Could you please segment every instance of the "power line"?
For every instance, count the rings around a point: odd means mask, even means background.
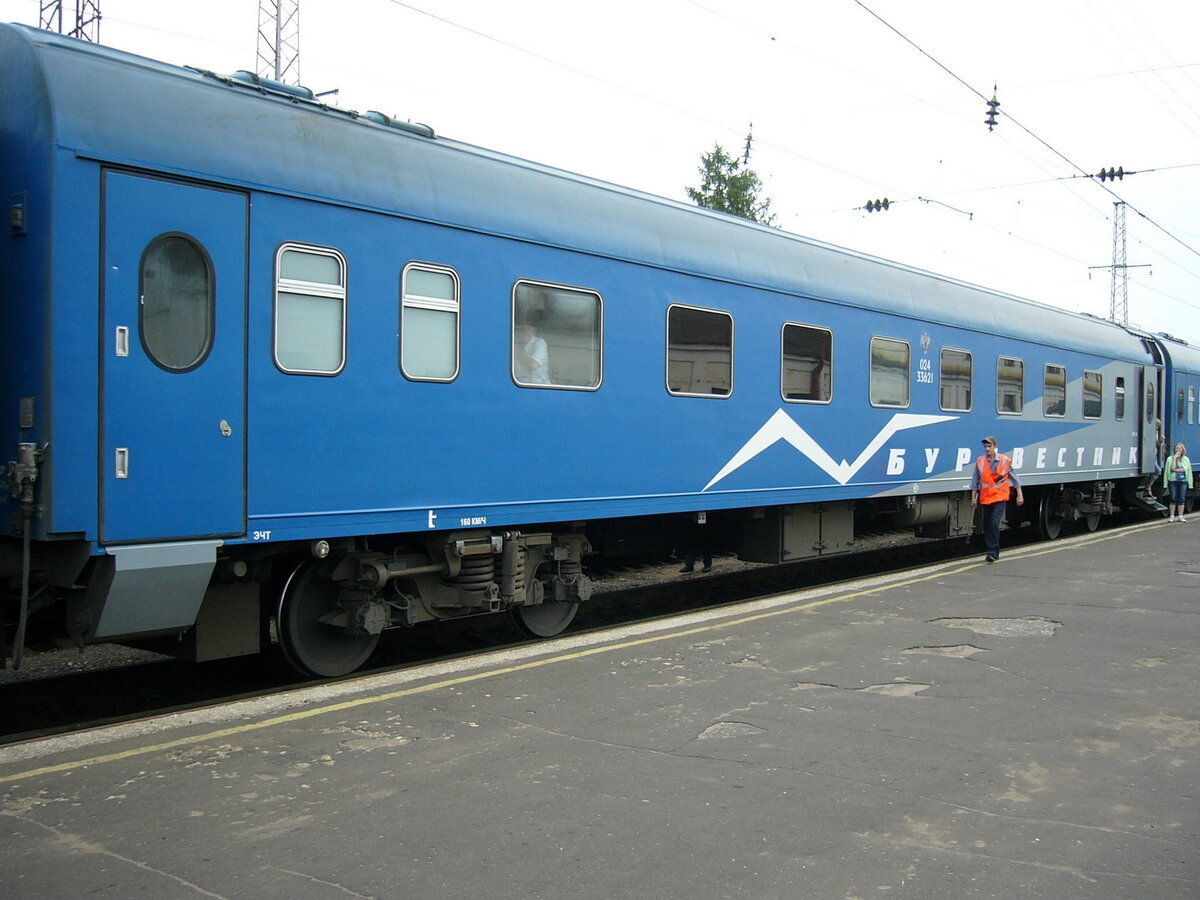
[[[737,133],[737,127],[730,125],[590,72],[452,20],[402,0],[385,0],[387,2],[521,54],[632,96],[656,106],[672,111],[719,130]],[[766,146],[823,169],[871,184],[870,179],[823,161],[802,154],[794,150],[757,137],[755,143],[760,146]]]
[[[1057,183],[1066,181],[1087,180],[1097,179],[1099,174],[1088,174],[1075,174],[1044,179],[989,186],[977,188],[969,188],[946,192],[942,196],[953,196],[961,194],[981,193]],[[1125,171],[1124,175],[1135,175],[1150,174],[1188,168],[1200,167],[1200,162],[1140,169],[1136,171]]]
[[[537,60],[726,131],[733,131],[734,127],[594,74],[437,14],[403,0],[387,0],[392,4]],[[1079,174],[1048,179],[1043,183],[1068,182],[1079,179],[1098,180],[1095,176],[1044,140],[1009,114],[1006,118]],[[857,4],[963,86],[987,103],[984,95],[860,1],[854,0]],[[760,144],[817,166],[883,188],[871,179],[799,153],[790,148],[760,139]],[[800,51],[786,40],[760,28],[730,17],[694,0],[684,0],[691,5],[711,15],[724,19],[792,50]],[[1199,252],[1135,207],[1129,204],[1131,209],[1172,240],[1199,257]],[[1077,262],[1082,262],[1039,243],[1009,234],[1027,244]],[[1091,208],[1095,214],[1109,218],[1082,195],[1077,195],[1079,200]],[[881,212],[888,208],[880,203],[858,208]],[[944,203],[934,198],[921,197],[924,202]],[[893,83],[888,83],[887,88],[904,93]],[[1102,184],[1108,193],[1121,200],[1115,192]],[[907,95],[925,103],[929,102],[912,95]],[[890,200],[889,205],[904,201]],[[1014,145],[1015,152],[1025,153]],[[959,114],[943,109],[953,116]]]
[[[922,48],[914,41],[871,9],[861,0],[853,0],[853,2],[976,96],[988,104],[988,98],[973,86]],[[1123,198],[1102,182],[1101,187],[1118,201],[1123,203],[1155,228],[1196,256],[1200,257],[1200,251],[1183,240]],[[1010,113],[1006,113],[1005,118],[1079,173],[1087,174],[1085,169],[1013,117]]]
[[[607,78],[596,75],[538,52],[517,45],[474,28],[464,25],[423,9],[415,4],[401,0],[387,0],[395,6],[403,8],[504,47],[513,51],[603,85],[611,89],[636,97],[641,100],[686,116],[700,122],[720,128],[731,133],[741,133],[737,127],[716,121],[712,118],[615,82]],[[760,138],[757,146],[768,147],[792,157],[868,184],[876,184],[880,189],[881,197],[884,186],[878,184],[875,179],[804,155],[790,148]],[[741,22],[737,22],[741,26],[759,35],[767,36],[779,46],[787,47],[790,51],[801,52],[811,57],[812,52],[791,44],[781,35],[777,36]],[[906,94],[895,81],[886,84],[888,89],[921,101],[925,107],[942,111],[959,118],[966,119],[967,117],[923,98],[918,98],[911,94]],[[1195,250],[1166,229],[1159,225],[1139,210],[1135,209],[1135,213],[1150,222],[1156,229],[1194,254]],[[1080,178],[1093,178],[1069,160],[1065,160],[1081,173],[1060,178],[1048,179],[1046,183],[1060,181],[1067,184]],[[683,0],[693,6],[710,14],[719,16],[733,22],[738,21],[713,10],[694,0]],[[968,193],[975,191],[1000,190],[1007,186],[999,185],[943,194],[942,197],[949,198],[955,193]],[[1099,215],[1104,214],[1084,197],[1072,190],[1077,198]],[[926,202],[936,202],[940,204],[944,202],[928,192],[923,192],[922,200]],[[860,78],[872,78],[869,74],[840,67]],[[972,90],[978,96],[984,96],[972,88],[962,79],[955,76],[955,80]],[[1026,241],[1032,245],[1053,253],[1057,252],[1036,242]],[[1013,150],[1024,155],[1025,151],[1018,145],[1012,145]],[[1002,131],[996,135],[1008,145],[1008,139],[1003,135]],[[1016,126],[1033,135],[1018,122]],[[861,1],[858,6],[871,12]],[[870,79],[878,84],[885,84],[877,79]],[[833,60],[825,59],[830,64],[838,64]],[[949,68],[939,65],[939,67],[949,72]],[[932,60],[932,56],[921,51],[928,58]],[[911,196],[916,199],[916,191]],[[904,202],[893,200],[892,203]],[[1139,170],[1144,172],[1153,170]],[[1064,159],[1061,154],[1056,154]],[[1040,182],[1029,182],[1035,184]]]
[[[1135,69],[1058,79],[1048,81],[1026,82],[1017,86],[1026,88],[1033,87],[1043,87],[1084,82],[1089,81],[1123,78],[1142,75],[1153,74],[1160,75],[1167,72],[1185,72],[1189,69],[1200,68],[1200,62],[1152,67]]]
[[[907,43],[994,109],[987,97],[893,26],[859,0],[854,0],[857,4]],[[753,33],[769,39],[800,53],[802,49],[768,31],[715,10],[696,0],[684,0],[689,4],[709,14],[738,25]],[[1007,118],[1023,131],[1064,161],[1079,174],[1065,178],[1054,178],[1047,181],[1066,181],[1082,178],[1092,180],[1094,176],[1039,137],[1009,114],[1005,114]],[[790,149],[764,140],[764,144],[787,154],[824,167],[880,188],[884,186],[870,179],[828,165],[796,153]],[[893,83],[886,83],[850,69],[839,63],[814,54],[828,63],[923,103],[928,101],[903,91]],[[1199,252],[1133,206],[1128,206],[1170,238],[1198,256]],[[1079,200],[1090,207],[1095,214],[1107,217],[1102,211],[1081,195],[1077,195]],[[1119,201],[1123,200],[1116,193],[1105,186],[1106,190]],[[939,109],[958,118],[958,114],[934,105]],[[1014,151],[1025,155],[1024,151],[1012,144]],[[855,208],[873,210],[867,206]],[[883,207],[875,206],[876,211]]]

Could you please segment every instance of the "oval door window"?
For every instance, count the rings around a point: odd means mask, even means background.
[[[211,349],[214,329],[214,281],[212,265],[204,248],[192,238],[179,234],[165,234],[157,236],[147,247],[142,258],[140,276],[140,337],[146,352],[155,363],[171,372],[186,372],[200,365]]]

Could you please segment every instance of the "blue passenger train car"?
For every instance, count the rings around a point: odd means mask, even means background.
[[[1169,454],[1175,443],[1182,442],[1190,450],[1189,457],[1200,464],[1200,347],[1193,346],[1169,335],[1159,334],[1152,339],[1152,347],[1164,370],[1163,405],[1163,452]]]
[[[0,407],[11,457],[0,563],[7,578],[3,612],[9,623],[53,622],[81,643],[170,638],[173,650],[201,660],[256,651],[273,636],[298,669],[323,676],[360,666],[386,628],[507,609],[535,636],[560,632],[592,591],[582,560],[682,539],[701,516],[716,539],[748,559],[778,563],[849,551],[860,528],[891,524],[946,538],[969,529],[969,480],[982,435],[996,433],[1027,488],[1024,515],[1053,537],[1066,522],[1089,528],[1120,506],[1151,505],[1158,417],[1172,434],[1194,429],[1199,355],[1186,345],[453,141],[424,126],[325,106],[303,88],[169,65],[24,27],[0,26],[0,196],[10,200],[10,233],[0,240]],[[1178,423],[1166,394],[1186,397]]]

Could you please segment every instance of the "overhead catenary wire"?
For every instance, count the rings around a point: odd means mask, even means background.
[[[974,94],[986,104],[989,98],[868,6],[861,0],[851,0],[858,6],[969,91]],[[1127,201],[1105,183],[1100,182],[1101,188],[1155,228],[1199,258],[1200,250],[1190,245],[1133,204]],[[1090,178],[1086,169],[1023,124],[1009,113],[1005,112],[1005,118],[1043,147],[1062,160],[1078,173]]]
[[[645,87],[656,83],[652,80],[633,83],[621,77],[621,70],[606,68],[598,74],[589,71],[587,66],[555,52],[556,44],[544,47],[540,44],[522,46],[522,40],[505,40],[506,35],[502,33],[498,36],[488,33],[488,27],[476,27],[459,15],[456,20],[441,7],[419,0],[382,0],[389,5],[429,19],[504,48],[509,52],[519,53],[546,65],[554,66],[563,71],[637,99],[639,103],[649,103],[730,134],[744,134],[744,119],[739,118],[737,123],[721,121],[722,115],[713,115],[709,109],[685,108],[686,104],[679,104],[675,96],[664,97]],[[807,57],[815,57],[830,65],[840,65],[839,71],[847,72],[857,79],[866,79],[888,90],[890,97],[903,96],[927,109],[965,120],[975,120],[956,107],[916,91],[912,78],[892,78],[886,81],[876,76],[880,69],[863,63],[855,65],[855,56],[830,58],[833,54],[825,56],[814,52],[814,48],[799,46],[804,41],[790,42],[784,30],[769,21],[763,22],[761,16],[752,16],[748,9],[743,16],[738,6],[734,15],[728,15],[719,8],[725,6],[732,11],[736,9],[722,0],[680,0],[685,4],[710,16],[719,16],[725,21],[733,23],[764,41],[771,40],[771,47],[787,48],[788,53],[802,53]],[[914,183],[908,191],[897,191],[888,177],[872,172],[864,172],[862,165],[847,164],[839,157],[831,162],[799,152],[794,146],[786,146],[777,141],[772,141],[770,131],[765,131],[756,135],[755,148],[767,148],[830,172],[834,172],[872,186],[870,190],[893,197],[924,198],[940,202],[953,201],[953,195],[1001,189],[999,185],[976,188],[962,187],[963,178],[955,186],[958,190],[939,191],[934,185]],[[1075,198],[1091,208],[1093,215],[1106,218],[1107,203],[1097,202],[1101,198],[1093,191],[1079,190],[1078,179],[1089,177],[1079,168],[1074,168],[1078,175],[1047,180],[1060,180]],[[1162,226],[1154,213],[1132,206],[1134,214],[1192,255],[1197,255],[1191,238]],[[1028,130],[1017,121],[1007,135],[999,128],[996,137],[1017,152],[1038,164],[1022,146],[1033,149],[1029,142],[1022,140],[1012,141]],[[1125,72],[1109,72],[1097,77],[1118,77],[1122,75],[1137,75],[1153,72],[1169,72],[1174,68],[1186,69],[1193,64],[1185,62],[1177,67],[1156,66],[1140,67],[1133,65]],[[1023,238],[1032,247],[1045,247],[1043,243]],[[1005,107],[1005,121],[1013,121],[1010,108]],[[867,9],[872,0],[867,0],[854,7]],[[154,27],[138,22],[138,28],[154,31]],[[1107,196],[1118,197],[1117,191],[1107,190]],[[1009,235],[1014,235],[1013,228],[999,230]],[[1056,166],[1052,165],[1046,169],[1051,174]],[[966,169],[967,183],[969,184],[970,169]],[[974,95],[983,98],[982,92],[973,91]],[[1045,161],[1045,154],[1037,153],[1038,157]],[[1139,59],[1132,57],[1128,61],[1136,63]],[[1019,227],[1024,227],[1024,223],[1013,223]],[[971,204],[959,204],[969,208]]]
[[[1010,121],[1074,170],[1076,174],[1024,183],[1031,185],[1060,182],[1067,183],[1081,179],[1094,180],[1119,202],[1125,202],[1127,208],[1146,221],[1168,238],[1196,256],[1200,256],[1200,251],[1163,226],[1138,207],[1124,200],[1113,190],[1059,150],[1018,121],[1006,109],[1005,118]],[[858,5],[958,83],[970,91],[987,105],[991,99],[880,16],[861,0],[854,0]],[[796,50],[800,50],[770,30],[724,13],[696,0],[683,0],[688,4],[775,42]],[[1034,241],[1016,234],[1010,230],[1001,232],[1010,238],[1018,240],[1027,245],[1082,264],[1082,261],[1055,250],[1038,241]],[[833,60],[833,65],[862,77],[872,80],[891,91],[896,92],[925,104],[929,101],[907,93],[894,83],[880,81],[862,73],[853,70]],[[872,201],[863,206],[854,207],[856,211],[876,212],[906,200],[890,200],[888,206],[883,206],[877,201]],[[947,197],[962,193],[974,193],[1004,189],[1010,186],[996,186],[949,192],[941,195]],[[1116,77],[1121,74],[1129,75],[1173,69],[1178,67],[1151,67],[1123,73],[1112,73],[1104,77]],[[1095,206],[1080,194],[1073,192],[1080,201],[1091,208],[1094,214],[1109,219],[1110,215]],[[940,203],[945,202],[929,196],[910,194],[912,200]],[[1138,170],[1139,174],[1185,167],[1186,166],[1170,166]],[[1190,307],[1195,307],[1196,303],[1180,298],[1174,298],[1179,302]],[[872,186],[886,191],[884,185],[871,181]],[[945,108],[934,104],[935,108],[950,112]],[[976,221],[974,216],[970,216],[972,222]],[[897,192],[892,191],[890,195],[895,196]],[[1024,153],[1014,146],[1015,151]],[[810,55],[814,51],[806,50]],[[898,192],[903,196],[905,192]]]

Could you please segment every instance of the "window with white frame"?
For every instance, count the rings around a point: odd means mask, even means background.
[[[401,274],[400,368],[408,379],[447,382],[456,379],[459,369],[460,285],[457,273],[452,268],[422,263],[409,263]]]
[[[337,250],[286,243],[278,251],[276,261],[274,355],[277,366],[285,372],[293,374],[336,375],[345,366],[346,344],[346,261]]]

